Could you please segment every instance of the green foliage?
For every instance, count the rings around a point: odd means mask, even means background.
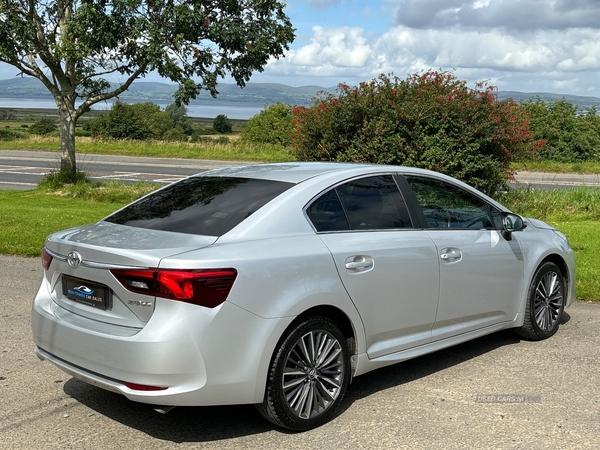
[[[137,139],[139,140],[149,138],[151,134],[146,122],[148,117],[145,114],[150,108],[143,106],[145,104],[138,104],[130,105],[118,100],[112,105],[110,110],[93,119],[88,121],[92,137],[119,139]],[[159,112],[160,108],[156,104],[156,108],[151,108],[151,113]]]
[[[81,199],[93,202],[122,203],[128,203],[159,188],[159,184],[150,184],[145,182],[129,183],[124,183],[114,180],[109,182],[95,181],[87,179],[81,179],[74,183],[62,183],[55,180],[42,180],[38,186],[38,190],[53,195],[58,195],[73,199]]]
[[[178,125],[173,128],[168,129],[162,136],[162,140],[174,142],[172,141],[187,141],[188,137],[181,126]]]
[[[42,178],[38,184],[38,187],[47,190],[56,190],[61,188],[68,184],[83,184],[90,183],[85,173],[81,171],[77,171],[74,176],[63,171],[53,170]]]
[[[92,137],[107,139],[131,139],[135,140],[156,139],[162,139],[171,141],[188,139],[183,128],[175,124],[170,114],[161,110],[159,106],[151,102],[127,104],[117,100],[112,106],[110,110],[102,113],[97,117],[87,121],[86,126],[89,130]]]
[[[521,102],[521,106],[529,112],[534,139],[539,140],[541,145],[536,151],[538,159],[571,163],[589,161],[600,158],[600,116],[598,116],[595,108],[584,108],[576,105],[564,99],[546,102],[538,96],[526,101]]]
[[[28,134],[28,133],[25,132],[21,130],[14,130],[9,128],[11,127],[6,127],[8,128],[0,129],[0,141],[6,141],[21,140],[26,138]]]
[[[240,138],[249,142],[277,144],[287,146],[291,145],[290,136],[290,129],[292,114],[292,107],[278,102],[260,112],[249,120]]]
[[[534,144],[528,125],[527,113],[512,101],[497,101],[494,87],[480,84],[474,89],[469,89],[464,81],[458,80],[451,72],[429,72],[413,75],[404,80],[383,75],[377,79],[361,83],[356,89],[344,84],[338,85],[338,96],[326,95],[309,108],[299,107],[293,109],[291,137],[294,155],[301,160],[349,161],[413,166],[436,170],[467,182],[491,195],[503,185],[511,175],[510,162],[514,154],[532,154]]]
[[[55,122],[51,119],[41,119],[33,124],[29,129],[30,133],[38,135],[46,135],[51,134],[57,131],[58,127]]]
[[[2,0],[0,7],[0,61],[14,66],[18,73],[37,78],[49,89],[58,105],[61,127],[61,170],[76,172],[75,129],[78,119],[96,103],[116,97],[127,89],[134,80],[151,72],[155,72],[181,86],[175,96],[177,103],[186,103],[202,90],[207,90],[214,96],[218,95],[217,80],[227,75],[231,76],[239,86],[244,86],[254,71],[262,70],[271,57],[281,57],[294,38],[294,30],[284,10],[285,4],[277,0],[181,0],[169,2],[151,0],[61,1],[57,0],[39,1]],[[107,79],[118,74],[123,83],[113,84]],[[122,130],[120,136],[135,134],[140,130]]]
[[[178,105],[174,103],[169,105],[165,109],[165,111],[169,116],[172,120],[173,124],[180,127],[186,135],[191,135],[193,131],[191,119],[187,116],[187,108],[183,105]]]
[[[230,141],[229,137],[223,136],[219,136],[219,137],[213,140],[213,142],[216,144],[223,145],[227,145],[231,142]]]
[[[213,122],[213,129],[217,132],[222,134],[231,132],[232,130],[232,125],[226,115],[221,114],[216,116]]]

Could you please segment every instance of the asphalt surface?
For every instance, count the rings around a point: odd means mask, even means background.
[[[178,408],[165,415],[160,415],[147,405],[138,404],[73,379],[34,355],[30,327],[30,306],[42,276],[39,258],[0,257],[0,449],[175,449],[198,448],[223,449],[531,449],[600,449],[600,404],[598,395],[600,348],[600,304],[577,303],[571,308],[557,335],[543,342],[520,341],[509,331],[500,332],[442,351],[370,373],[355,379],[336,419],[315,430],[298,434],[281,431],[262,419],[252,406]]]
[[[78,158],[78,167],[92,178],[102,180],[118,180],[126,182],[146,181],[153,183],[169,183],[190,175],[209,169],[245,164],[249,162],[199,160],[168,158],[155,158],[80,154]],[[2,150],[0,154],[0,189],[9,189],[26,190],[35,188],[41,177],[60,166],[58,152],[42,152]],[[523,171],[516,174],[514,185],[529,186],[540,189],[568,188],[575,186],[600,186],[600,175],[558,174]]]
[[[179,179],[207,170],[235,165],[248,164],[248,162],[201,160],[166,158],[132,157],[109,155],[83,155],[78,155],[78,169],[85,171],[90,178],[104,181],[116,180],[127,182],[145,181],[152,183],[170,183]],[[2,150],[0,154],[0,189],[23,190],[34,189],[41,178],[48,173],[60,167],[59,153],[45,152]]]

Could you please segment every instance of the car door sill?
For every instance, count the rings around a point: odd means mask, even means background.
[[[504,329],[515,327],[519,316],[514,320],[499,323],[446,338],[430,342],[426,344],[386,355],[372,359],[370,359],[366,353],[359,354],[357,360],[355,376],[363,374],[375,369],[393,364],[414,358],[446,348]]]

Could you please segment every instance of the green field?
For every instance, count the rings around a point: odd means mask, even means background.
[[[118,203],[100,202],[90,202],[84,199],[69,198],[38,191],[0,191],[0,253],[5,254],[29,256],[39,255],[46,236],[55,231],[86,223],[94,222],[123,205]]]

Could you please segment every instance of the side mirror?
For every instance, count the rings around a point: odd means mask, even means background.
[[[527,223],[518,215],[511,213],[503,213],[503,227],[501,233],[504,238],[509,242],[512,238],[512,233],[514,232],[521,231],[527,227]]]

